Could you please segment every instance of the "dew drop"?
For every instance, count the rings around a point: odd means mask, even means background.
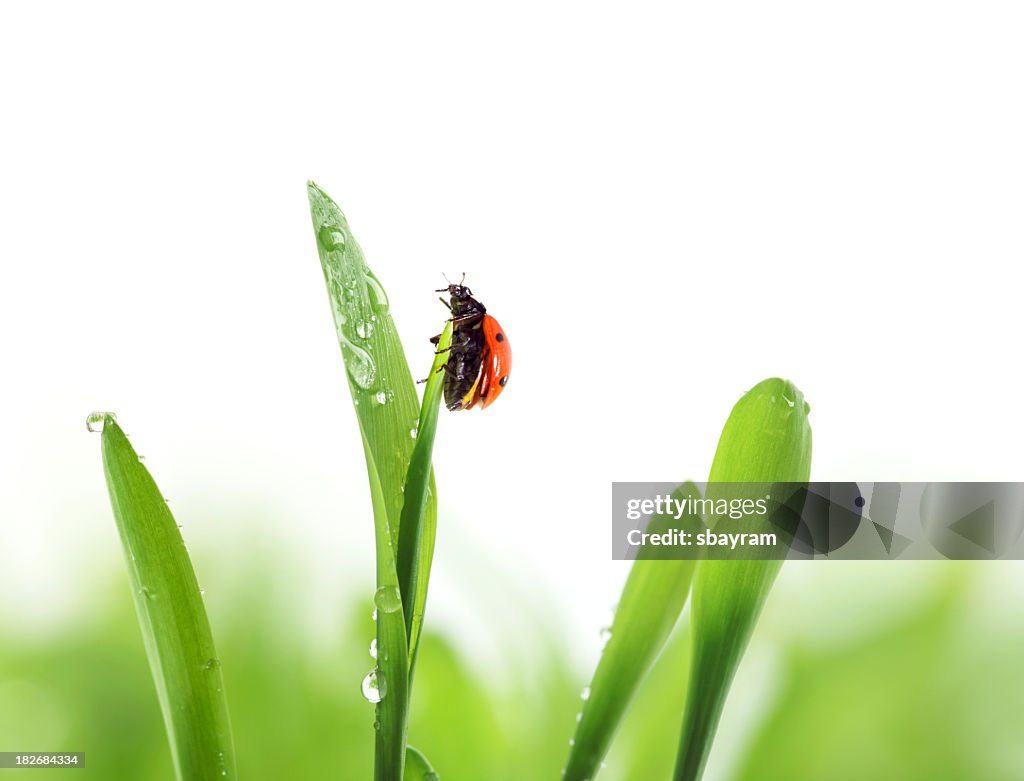
[[[112,421],[116,421],[116,417],[114,413],[102,411],[93,411],[88,415],[86,420],[87,430],[92,433],[100,433],[104,430],[105,423],[108,418]]]
[[[374,327],[372,322],[368,321],[359,321],[356,325],[355,329],[358,336],[362,339],[367,339],[372,335]]]
[[[149,600],[154,599],[156,595],[146,586],[142,586],[139,590],[140,595]]]
[[[381,727],[380,721],[378,720],[374,720],[373,725],[374,730],[376,731],[380,731]]]
[[[590,696],[591,690],[589,686],[585,686],[580,695],[580,699],[584,701],[588,700]]]
[[[205,588],[201,587],[200,586],[199,592],[201,596],[204,596],[205,594]]]
[[[602,627],[599,633],[599,637],[603,645],[607,643],[610,639],[612,635],[612,630],[610,626]]]
[[[382,673],[376,667],[363,678],[361,685],[362,694],[367,701],[371,703],[379,703],[386,695],[387,688],[385,679]]]
[[[386,613],[393,613],[401,608],[401,598],[398,588],[393,586],[384,586],[377,590],[374,597],[374,601],[378,609]]]
[[[378,391],[375,396],[376,400],[379,405],[385,405],[387,401],[387,395],[385,391]]]
[[[580,712],[576,714],[576,722],[579,723],[582,719],[582,712]]]
[[[144,463],[146,459],[144,455],[139,454],[137,457],[140,463]]]
[[[204,665],[203,669],[208,671],[213,670],[219,667],[220,665],[219,659],[215,658],[209,658]]]
[[[377,279],[370,273],[366,273],[365,278],[371,297],[375,299],[374,306],[379,311],[386,311],[389,306],[389,301],[386,293]]]
[[[346,237],[344,231],[337,226],[323,225],[318,234],[318,239],[320,243],[326,250],[330,251],[343,250],[346,244]]]
[[[575,740],[574,738],[570,738],[569,741],[569,746],[574,746],[575,744]]]
[[[355,384],[365,390],[370,388],[376,377],[376,367],[373,359],[367,351],[346,339],[341,342],[344,353],[346,368],[350,377]]]
[[[376,608],[373,611],[372,616],[373,621],[377,621],[378,616],[378,612]]]
[[[377,658],[377,641],[375,637],[371,642],[369,648],[369,653],[371,657],[376,660]]]
[[[410,431],[410,436],[412,439],[416,439],[418,434],[418,427],[413,427]]]

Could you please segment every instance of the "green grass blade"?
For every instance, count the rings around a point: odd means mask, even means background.
[[[692,627],[693,642],[688,693],[675,778],[679,781],[698,781],[703,772],[731,682],[771,587],[782,564],[781,560],[705,560],[699,563],[693,585]],[[790,382],[771,378],[758,384],[736,403],[722,433],[709,478],[708,493],[711,497],[714,483],[803,483],[809,479],[811,458],[811,432],[808,420],[809,407],[798,389]],[[752,496],[764,496],[761,486],[750,486]],[[738,496],[733,489],[729,497]]]
[[[412,375],[389,308],[388,298],[381,284],[370,270],[341,210],[316,184],[310,182],[307,188],[314,231],[337,335],[342,352],[357,418],[376,464],[394,544],[397,550],[405,477],[416,440],[420,405]],[[433,530],[436,523],[436,500],[432,491],[428,498],[423,527],[423,550],[433,550]]]
[[[373,504],[376,549],[377,659],[378,687],[384,688],[377,707],[375,753],[375,778],[379,781],[401,780],[405,762],[409,690],[409,650],[405,613],[422,617],[436,530],[436,497],[428,462],[427,488],[419,526],[419,554],[416,561],[417,579],[413,604],[403,608],[396,558],[399,548],[404,482],[419,434],[420,408],[413,379],[390,312],[385,291],[369,268],[340,208],[313,182],[307,184],[313,226],[336,331],[346,367],[351,395],[362,435]]]
[[[137,615],[170,742],[174,765],[179,781],[221,781],[235,777],[235,757],[220,662],[217,655],[198,583],[178,527],[159,489],[112,415],[103,419],[102,456],[109,495],[126,558]]]
[[[429,571],[421,575],[423,525],[431,490],[433,444],[435,439],[444,375],[443,368],[447,361],[454,326],[449,320],[440,336],[434,361],[425,389],[418,425],[418,433],[408,469],[404,490],[404,502],[401,515],[398,554],[398,573],[403,605],[412,605],[413,609],[405,615],[407,634],[409,638],[410,668],[414,668],[420,632],[422,627]]]
[[[369,476],[375,523],[375,533],[377,589],[374,597],[377,629],[377,690],[380,696],[376,705],[375,732],[375,781],[395,781],[402,778],[406,749],[408,718],[409,689],[407,640],[396,567],[393,539],[386,514],[383,489],[378,478],[369,444],[364,437],[363,441]]]
[[[563,777],[567,781],[583,781],[594,778],[600,768],[615,733],[638,687],[664,646],[686,603],[696,562],[691,560],[638,559],[634,562],[624,587],[607,642],[584,701]],[[692,531],[692,526],[701,524],[700,517],[684,515],[679,521],[665,516],[654,518],[648,528],[653,533],[679,526]],[[699,489],[691,482],[675,490],[673,497],[679,501],[689,496],[700,498]]]
[[[406,765],[404,781],[439,781],[440,777],[433,769],[424,756],[416,749],[410,746],[407,750]]]

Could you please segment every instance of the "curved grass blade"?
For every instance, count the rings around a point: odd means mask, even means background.
[[[686,603],[696,562],[692,560],[639,559],[634,562],[624,587],[607,642],[583,703],[563,777],[567,781],[583,781],[594,778],[600,768],[615,733],[640,684],[664,646]],[[648,527],[649,532],[656,533],[679,527],[693,532],[693,525],[703,526],[699,516],[685,515],[678,520],[668,516],[654,517]],[[673,498],[681,500],[687,497],[701,498],[696,484],[686,483],[673,492]]]
[[[390,312],[388,299],[383,287],[370,270],[341,210],[315,183],[309,182],[307,188],[314,231],[337,335],[344,359],[351,393],[358,421],[376,464],[394,544],[397,550],[405,477],[416,440],[420,406],[415,384]],[[421,552],[432,553],[436,523],[436,497],[430,490],[425,508]]]
[[[414,670],[424,612],[428,572],[421,577],[419,572],[422,553],[423,522],[430,494],[432,449],[435,437],[444,376],[443,369],[447,361],[453,332],[453,323],[449,321],[441,333],[434,362],[426,384],[418,425],[418,434],[409,465],[404,490],[404,501],[401,515],[398,552],[398,574],[403,605],[412,605],[413,609],[407,612],[405,617],[407,634],[409,638],[410,674]]]
[[[440,781],[440,777],[433,769],[421,752],[410,746],[407,750],[405,775],[403,781]]]
[[[403,777],[407,737],[409,689],[407,640],[390,527],[385,509],[383,492],[369,445],[364,435],[363,441],[369,477],[375,524],[376,574],[378,587],[374,597],[376,609],[377,647],[376,687],[379,697],[376,707],[375,732],[375,781],[394,781]]]
[[[406,622],[396,564],[405,478],[417,438],[420,408],[415,387],[389,308],[386,292],[369,269],[340,208],[312,181],[307,188],[313,225],[336,330],[346,368],[350,390],[362,436],[373,504],[376,550],[378,687],[384,686],[377,708],[375,752],[375,778],[379,781],[392,781],[402,778],[406,749],[409,687],[409,649]],[[411,613],[422,617],[436,530],[436,496],[431,472],[420,524],[417,586]]]
[[[699,781],[703,772],[731,683],[761,610],[783,561],[779,560],[703,560],[698,564],[693,587],[692,626],[693,642],[688,693],[675,778],[679,781]],[[798,389],[790,382],[775,378],[759,383],[735,404],[721,436],[709,478],[708,495],[712,496],[715,483],[750,483],[751,498],[765,495],[757,483],[804,483],[809,479],[811,458],[811,432],[808,420],[809,407]],[[734,487],[728,496],[738,497]]]
[[[220,662],[216,652],[200,589],[179,530],[160,491],[112,415],[103,418],[102,451],[104,470],[112,507],[125,554],[136,609],[170,744],[177,777],[180,781],[219,781],[235,778],[235,757]]]

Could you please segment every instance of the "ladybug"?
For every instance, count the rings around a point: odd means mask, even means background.
[[[449,294],[450,302],[440,299],[452,313],[453,332],[448,361],[441,369],[446,372],[443,387],[446,407],[452,411],[471,409],[478,403],[485,409],[499,396],[509,379],[511,368],[511,350],[505,333],[495,318],[487,314],[484,305],[474,298],[471,290],[460,283],[437,290]],[[436,345],[439,341],[439,335],[429,340]]]

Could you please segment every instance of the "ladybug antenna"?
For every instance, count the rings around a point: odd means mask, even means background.
[[[466,273],[467,272],[462,272],[462,277],[461,277],[459,285],[463,285],[465,279]]]

